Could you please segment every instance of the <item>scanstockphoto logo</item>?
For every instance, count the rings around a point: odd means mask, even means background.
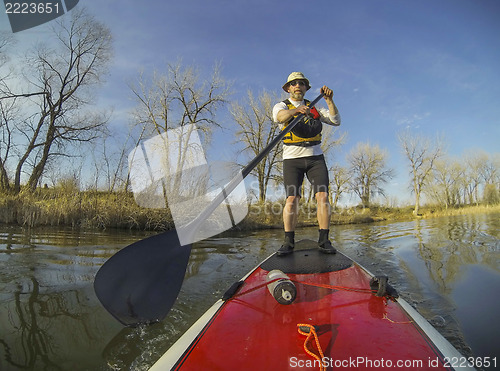
[[[53,20],[63,15],[71,10],[78,4],[79,0],[33,0],[29,1],[9,0],[4,0],[6,14],[8,15],[11,28],[14,33],[26,30],[43,24]]]

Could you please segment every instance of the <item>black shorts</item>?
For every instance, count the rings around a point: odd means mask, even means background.
[[[287,197],[292,196],[301,196],[301,187],[304,179],[304,175],[307,175],[308,180],[311,182],[314,195],[318,192],[328,192],[329,176],[323,154],[318,156],[314,156],[292,159],[285,159],[283,162],[283,169],[284,183]]]

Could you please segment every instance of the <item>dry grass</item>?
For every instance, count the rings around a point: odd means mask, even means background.
[[[80,192],[69,192],[59,189],[51,189],[47,190],[39,190],[34,194],[22,193],[16,196],[8,195],[0,195],[0,222],[17,224],[28,227],[43,226],[63,226],[84,227],[101,229],[110,228],[120,228],[154,230],[165,230],[173,227],[172,219],[168,211],[164,209],[159,210],[140,208],[135,202],[132,195],[128,193],[107,193],[94,191]]]
[[[0,194],[0,223],[16,224],[29,227],[42,226],[68,226],[101,229],[110,228],[120,228],[162,231],[175,227],[168,209],[150,209],[138,207],[131,193],[113,193],[94,191],[79,192],[69,187],[58,187],[53,189],[40,189],[34,194],[25,192],[15,196]],[[366,223],[385,220],[411,220],[415,218],[412,207],[394,208],[376,206],[369,208],[347,208],[335,210],[332,214],[331,224],[349,224]],[[282,215],[284,200],[273,202],[250,204],[248,216],[238,225],[238,229],[283,228]],[[421,209],[421,218],[469,214],[476,214],[500,212],[500,205],[484,206],[479,205],[456,208],[447,208],[436,206],[426,206]],[[308,204],[301,202],[300,208],[299,226],[313,226],[317,224],[315,203]]]
[[[422,208],[421,213],[423,218],[428,218],[446,216],[462,215],[477,214],[500,213],[500,205],[474,205],[472,206],[465,206],[457,208],[445,208],[441,206],[431,206]]]

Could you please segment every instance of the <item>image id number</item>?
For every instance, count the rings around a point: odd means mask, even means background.
[[[50,14],[54,12],[59,14],[59,3],[39,3],[17,2],[5,2],[6,9],[6,13],[9,14]]]
[[[482,368],[480,367],[488,368],[492,366],[495,368],[497,367],[497,357],[444,357],[445,364],[443,365],[446,367],[458,368],[467,367],[477,367]]]

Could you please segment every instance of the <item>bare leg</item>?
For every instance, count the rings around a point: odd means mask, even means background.
[[[330,204],[328,198],[328,192],[319,192],[315,195],[317,202],[317,217],[318,221],[319,229],[329,229],[331,214],[331,209]]]
[[[283,244],[277,252],[277,256],[284,256],[292,253],[295,245],[294,239],[295,235],[295,228],[297,223],[298,217],[298,206],[300,198],[299,196],[289,196],[286,201],[285,206],[283,212],[283,216],[285,235],[285,239]]]
[[[283,213],[284,228],[285,232],[290,232],[295,231],[296,224],[297,224],[299,208],[298,207],[300,199],[300,196],[291,196],[287,197]]]

